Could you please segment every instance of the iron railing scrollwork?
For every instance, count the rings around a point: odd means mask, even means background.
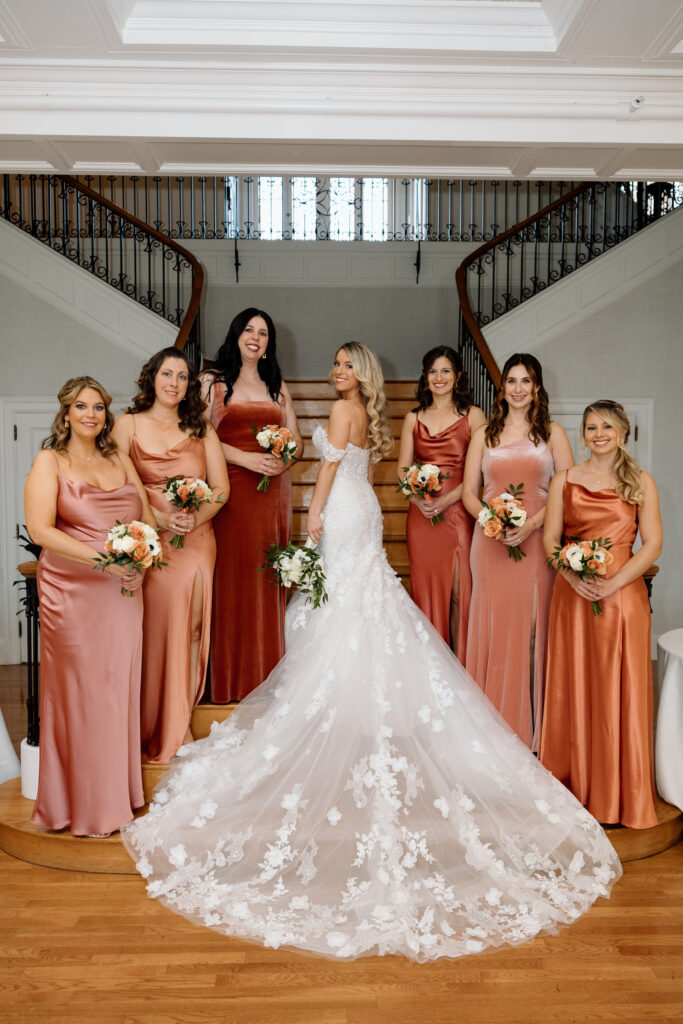
[[[683,182],[601,182],[584,183],[480,246],[463,261],[455,274],[460,304],[459,343],[461,354],[473,382],[476,402],[487,412],[500,381],[500,372],[485,340],[482,328],[655,221],[683,204]]]
[[[195,256],[176,241],[77,179],[69,176],[53,175],[4,175],[0,215],[107,284],[177,327],[176,347],[184,348],[197,367],[200,359],[199,306],[203,281],[203,269]]]

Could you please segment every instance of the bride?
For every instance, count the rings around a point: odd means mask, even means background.
[[[332,407],[327,433],[319,426],[312,437],[322,461],[306,525],[324,558],[329,602],[314,610],[303,594],[295,594],[287,612],[287,652],[270,675],[207,739],[183,747],[145,816],[122,828],[125,844],[148,883],[148,893],[187,918],[226,934],[346,960],[369,954],[401,954],[419,961],[464,955],[502,944],[517,944],[572,922],[610,889],[622,872],[618,858],[597,822],[541,765],[505,724],[404,589],[387,562],[382,545],[382,516],[371,486],[374,463],[391,450],[381,369],[372,350],[350,341],[335,356],[333,375],[339,399]]]

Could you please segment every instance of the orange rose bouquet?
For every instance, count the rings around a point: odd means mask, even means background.
[[[590,579],[606,575],[607,566],[615,559],[610,550],[611,546],[610,538],[597,538],[587,541],[582,540],[576,537],[570,537],[569,542],[562,547],[556,547],[553,553],[548,559],[548,564],[558,569],[568,569],[574,572],[582,580]],[[602,608],[599,601],[592,601],[591,605],[594,615],[602,615]]]
[[[494,539],[499,539],[505,536],[508,528],[516,528],[523,525],[527,518],[527,513],[522,504],[523,484],[516,485],[510,485],[507,490],[491,501],[490,505],[482,500],[483,507],[478,516],[478,521],[484,530],[485,535]],[[521,561],[527,554],[518,546],[508,546],[508,555],[516,561]]]
[[[261,428],[252,425],[252,429],[259,445],[268,453],[279,457],[285,465],[291,460],[295,461],[296,443],[288,428],[275,425],[268,425]],[[267,492],[271,478],[266,474],[261,477],[257,486],[258,491]]]
[[[409,499],[414,495],[422,497],[434,494],[441,490],[443,481],[449,477],[448,473],[442,474],[438,465],[416,462],[409,467],[402,467],[403,476],[402,481],[397,491]],[[444,516],[440,513],[430,519],[430,524],[435,525],[444,520]]]
[[[206,482],[198,478],[188,478],[181,476],[166,478],[166,484],[162,492],[168,502],[188,514],[197,510],[202,503],[209,503],[213,500],[219,502],[224,500],[220,495],[214,498],[211,490]],[[180,549],[184,547],[184,536],[175,534],[170,541],[171,546]]]
[[[104,553],[94,560],[96,565],[104,572],[110,564],[117,564],[131,569],[141,574],[143,570],[153,566],[160,568],[165,564],[161,560],[161,548],[156,529],[141,522],[122,523],[117,521],[115,526],[108,532]],[[122,586],[121,595],[132,596],[132,592]]]

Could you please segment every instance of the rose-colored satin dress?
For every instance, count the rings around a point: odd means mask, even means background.
[[[444,521],[434,526],[411,502],[407,519],[407,541],[410,564],[411,593],[414,600],[439,632],[446,643],[450,643],[450,621],[451,595],[456,562],[459,576],[459,609],[457,651],[460,660],[464,665],[465,659],[471,588],[470,552],[474,522],[460,500],[444,511]],[[413,433],[414,457],[416,461],[438,465],[441,471],[450,475],[443,483],[441,494],[447,494],[462,483],[465,459],[471,436],[467,415],[433,437],[417,416]]]
[[[214,587],[211,644],[211,695],[214,702],[223,703],[244,698],[266,678],[284,653],[284,590],[272,582],[272,573],[255,571],[265,563],[266,553],[272,542],[285,546],[291,537],[292,487],[289,472],[272,477],[267,492],[256,491],[260,475],[229,463],[230,501],[214,518],[217,552]],[[285,408],[273,401],[243,402],[231,400],[224,406],[224,387],[219,383],[212,387],[211,419],[221,441],[242,450],[263,453],[250,427],[271,424],[285,425]]]
[[[466,668],[511,727],[533,751],[538,751],[544,690],[547,626],[554,574],[547,565],[542,542],[542,530],[535,530],[521,546],[527,557],[518,562],[509,557],[506,545],[485,535],[478,523],[474,531],[471,552],[472,588],[468,634]],[[542,441],[536,446],[530,438],[523,439],[485,451],[482,463],[485,502],[489,502],[513,485],[524,484],[523,504],[529,516],[536,514],[547,502],[548,487],[554,466],[550,448]],[[532,659],[531,643],[535,620],[535,639]]]
[[[656,825],[652,732],[652,688],[650,642],[651,617],[644,580],[640,577],[602,601],[602,616],[593,615],[591,602],[579,596],[562,576],[557,575],[551,604],[546,695],[540,760],[601,823],[620,823],[638,829]],[[592,492],[578,483],[564,483],[565,538],[611,538],[613,559],[606,576],[611,576],[629,560],[638,529],[637,507],[622,500],[612,489]]]
[[[183,549],[170,546],[171,531],[160,531],[164,569],[146,573],[144,584],[144,633],[141,703],[141,737],[143,754],[149,762],[165,762],[174,756],[183,741],[192,711],[202,696],[208,666],[213,576],[216,554],[216,545],[211,521],[206,521],[184,536]],[[152,507],[168,512],[171,507],[161,493],[167,477],[182,475],[206,480],[207,469],[204,442],[196,437],[189,437],[175,445],[163,454],[153,454],[143,448],[135,434],[130,446],[130,456],[144,485]],[[196,676],[190,680],[190,633],[192,596],[197,572],[201,577],[203,597],[201,636]]]
[[[141,773],[139,711],[143,602],[141,588],[131,598],[120,594],[120,581],[111,575],[43,550],[37,572],[41,624],[40,651],[40,760],[38,793],[31,822],[57,830],[68,827],[77,835],[109,833],[133,818],[132,809],[144,804]],[[131,482],[108,492],[82,481],[73,481],[59,474],[56,527],[103,552],[108,530],[118,521],[139,519],[142,509],[140,497]]]

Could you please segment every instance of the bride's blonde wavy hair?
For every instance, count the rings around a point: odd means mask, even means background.
[[[336,354],[344,350],[351,362],[368,418],[368,435],[371,454],[376,461],[393,452],[394,439],[389,425],[383,375],[377,356],[367,345],[356,341],[350,341],[340,346]],[[332,373],[329,382],[334,383]]]
[[[617,482],[615,490],[620,498],[629,504],[642,505],[645,496],[640,477],[640,467],[626,447],[630,434],[630,423],[623,407],[613,400],[597,400],[586,407],[583,413],[580,431],[581,439],[585,445],[585,429],[588,416],[593,413],[614,427],[618,436],[618,447],[613,471]]]

